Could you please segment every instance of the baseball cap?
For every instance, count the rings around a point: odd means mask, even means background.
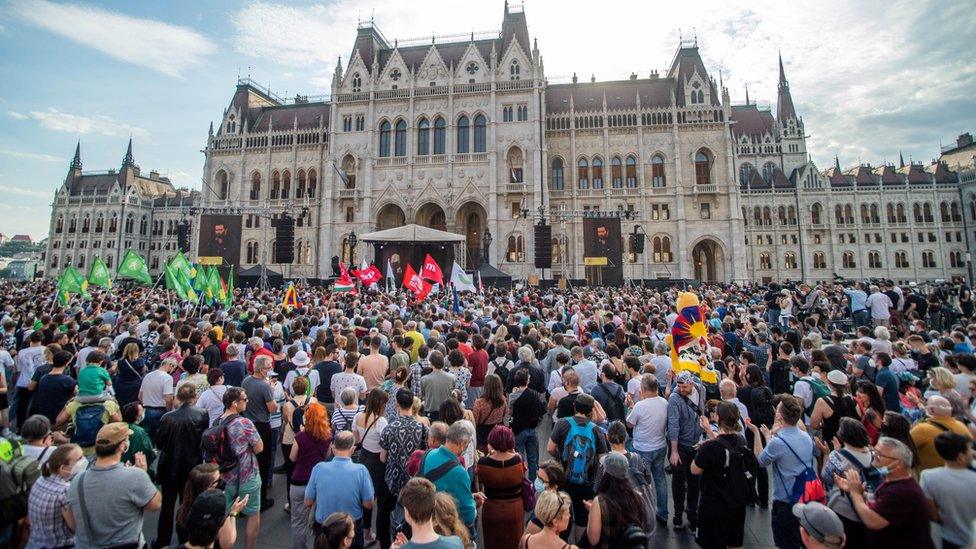
[[[108,445],[111,444],[117,444],[128,439],[129,436],[133,434],[127,423],[121,422],[114,422],[105,425],[99,429],[96,438],[96,444]]]
[[[844,540],[844,528],[843,524],[835,512],[818,502],[796,503],[792,509],[793,515],[798,518],[801,525],[814,539],[828,547],[835,548],[840,548]]]
[[[224,493],[216,489],[208,489],[197,496],[192,505],[186,519],[186,527],[201,530],[218,530],[224,521],[226,516],[226,502]]]
[[[627,478],[629,466],[628,459],[621,454],[614,452],[609,452],[604,458],[602,462],[603,468],[605,473],[619,479],[623,479]]]
[[[832,370],[827,374],[827,378],[829,382],[835,385],[847,385],[848,381],[848,378],[846,374],[839,370]]]

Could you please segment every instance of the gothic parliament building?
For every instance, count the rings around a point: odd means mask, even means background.
[[[530,38],[524,11],[506,5],[500,32],[452,41],[390,42],[372,22],[361,23],[348,60],[335,66],[330,96],[281,98],[248,79],[240,80],[220,121],[207,135],[201,191],[180,190],[153,171],[146,177],[135,164],[131,144],[120,169],[85,173],[78,150],[54,199],[45,267],[50,276],[69,263],[85,269],[97,254],[111,263],[130,247],[141,252],[156,273],[175,250],[177,225],[188,220],[194,257],[201,214],[241,215],[240,268],[264,265],[289,277],[327,278],[335,255],[354,265],[374,259],[369,245],[350,246],[349,236],[413,223],[465,235],[467,251],[458,259],[469,268],[482,260],[485,233],[490,231],[489,262],[518,280],[540,272],[533,266],[533,227],[541,210],[553,228],[551,277],[584,279],[582,221],[588,211],[622,212],[624,275],[626,279],[696,279],[706,281],[830,280],[884,276],[900,282],[946,279],[967,273],[976,197],[963,198],[959,183],[973,174],[973,165],[941,162],[892,165],[818,168],[808,156],[804,121],[796,111],[781,59],[775,112],[748,100],[738,105],[706,69],[696,43],[682,43],[667,70],[616,81],[547,82],[537,41]],[[287,213],[295,219],[294,263],[275,264],[273,221]],[[637,225],[646,235],[644,253],[631,253],[627,236]]]

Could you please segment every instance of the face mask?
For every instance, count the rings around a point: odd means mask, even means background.
[[[541,479],[537,477],[534,482],[534,487],[536,492],[539,493],[543,492],[545,489],[545,484]]]

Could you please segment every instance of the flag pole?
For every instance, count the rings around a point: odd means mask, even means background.
[[[163,272],[163,273],[160,274],[156,281],[147,293],[145,299],[142,304],[144,306],[148,301],[152,292],[156,287],[162,279],[165,273],[165,268]]]

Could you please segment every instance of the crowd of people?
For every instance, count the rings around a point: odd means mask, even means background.
[[[237,289],[232,306],[177,303],[163,290],[124,285],[61,305],[50,282],[0,285],[0,361],[6,373],[0,377],[0,544],[11,547],[233,547],[241,520],[245,546],[258,547],[262,521],[286,521],[294,548],[496,548],[647,547],[656,530],[669,528],[704,548],[743,547],[747,513],[767,523],[777,547],[966,547],[972,545],[976,505],[973,441],[976,404],[976,327],[971,290],[961,282],[925,288],[875,281],[824,285],[698,286],[704,321],[699,368],[684,368],[669,345],[679,287],[489,289],[455,298],[442,291],[417,304],[408,294],[336,292],[300,286],[300,308],[281,307],[283,290]],[[153,539],[144,539],[146,512],[157,513]]]

